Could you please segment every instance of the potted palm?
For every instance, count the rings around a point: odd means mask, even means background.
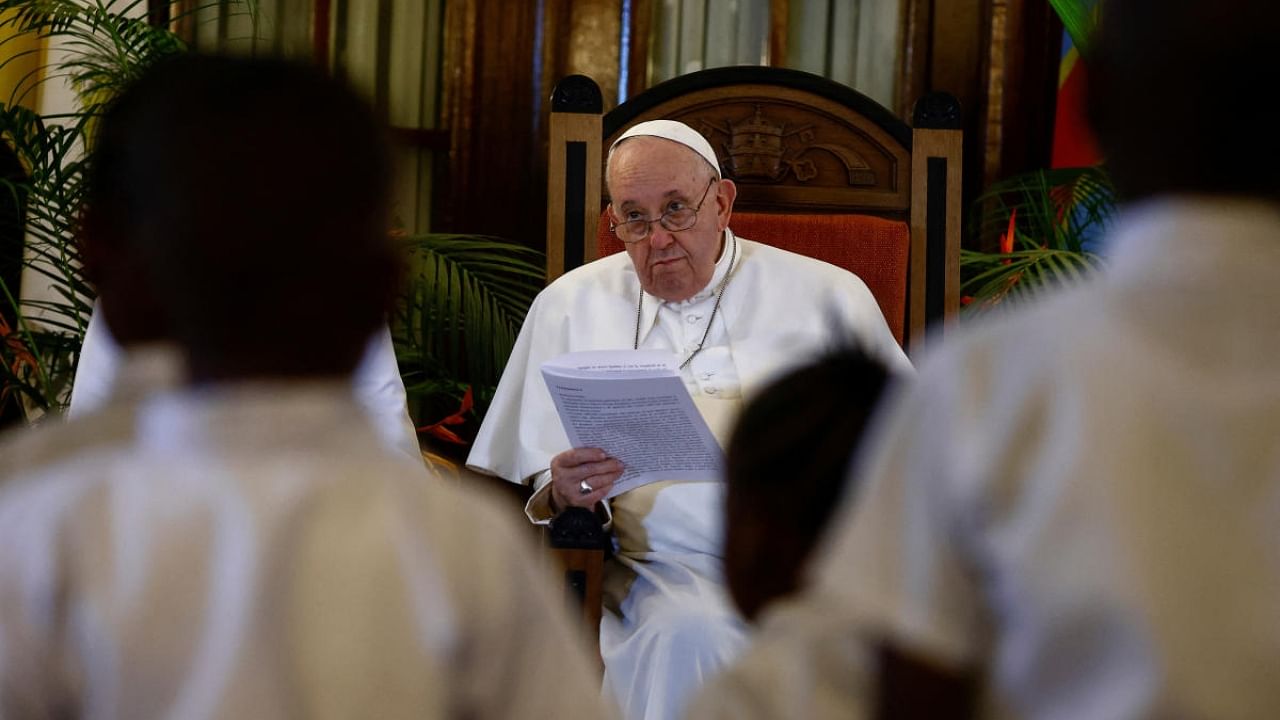
[[[530,304],[545,280],[545,259],[542,253],[493,237],[451,234],[427,234],[404,238],[411,270],[391,323],[396,354],[409,399],[410,411],[425,441],[432,442],[446,455],[460,455],[469,443],[492,396]]]
[[[999,237],[997,252],[961,250],[962,298],[967,313],[979,312],[1035,294],[1044,289],[1073,284],[1086,276],[1103,262],[1094,243],[1116,210],[1116,199],[1109,177],[1101,165],[1030,171],[993,184],[977,199],[972,216],[980,218],[970,233],[980,239]],[[1095,17],[1096,0],[1049,0],[1081,58],[1088,55],[1088,43]]]
[[[983,210],[977,232],[981,238],[999,234],[999,246],[996,252],[961,250],[962,298],[967,312],[987,310],[1007,301],[1017,301],[1049,288],[1065,286],[1079,281],[1102,263],[1095,241],[1115,212],[1116,202],[1114,191],[1105,170],[1099,166],[1033,171],[993,184],[976,201]]]
[[[186,43],[166,26],[148,24],[142,0],[0,0],[0,31],[9,36],[55,41],[64,49],[38,73],[24,79],[0,108],[0,131],[22,171],[0,181],[13,209],[6,217],[0,202],[0,231],[26,241],[20,261],[28,278],[49,291],[38,297],[21,297],[12,273],[0,272],[0,416],[30,423],[65,407],[94,295],[83,276],[75,236],[85,167],[92,154],[92,125],[104,105],[151,63],[188,49]],[[488,403],[526,311],[545,276],[542,254],[493,237],[429,234],[403,238],[411,272],[391,322],[398,357],[414,418],[437,438],[464,442]],[[21,104],[38,82],[64,77],[76,91],[73,111],[45,116]],[[171,26],[182,26],[185,14],[199,11],[204,4],[174,1]],[[219,4],[221,10],[255,14],[254,0]],[[3,63],[18,62],[28,51],[14,51],[15,44],[0,43]]]
[[[0,107],[0,133],[21,172],[0,179],[8,210],[0,224],[9,248],[26,246],[19,259],[27,278],[47,291],[24,298],[14,285],[15,273],[0,275],[0,379],[0,408],[30,423],[65,404],[93,297],[82,275],[75,231],[82,195],[82,182],[94,119],[116,92],[149,64],[186,47],[176,35],[132,15],[137,2],[84,3],[73,0],[0,0],[0,29],[10,39],[1,46],[5,67],[41,50],[15,49],[20,38],[60,42],[66,49],[57,59],[23,78]],[[68,113],[42,114],[23,104],[35,95],[39,83],[65,79],[75,91],[75,108]]]

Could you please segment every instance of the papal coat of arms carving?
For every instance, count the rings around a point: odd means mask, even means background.
[[[812,125],[788,126],[765,115],[760,105],[756,105],[754,113],[740,120],[720,123],[708,118],[695,120],[697,129],[715,145],[718,140],[728,175],[739,181],[773,183],[782,182],[790,173],[799,182],[807,182],[818,176],[817,166],[808,155],[813,152],[827,152],[837,158],[847,170],[849,186],[872,186],[876,184],[875,173],[862,155],[844,145],[818,142]],[[726,142],[717,136],[725,136]]]

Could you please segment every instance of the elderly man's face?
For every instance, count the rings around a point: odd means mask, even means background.
[[[668,301],[681,301],[690,298],[709,283],[722,246],[723,231],[728,225],[736,192],[734,184],[728,180],[713,181],[714,173],[702,157],[681,144],[661,138],[642,136],[629,139],[617,147],[610,162],[608,184],[612,201],[609,210],[615,223],[637,218],[654,220],[674,209],[696,207],[706,191],[694,226],[683,231],[671,232],[657,222],[651,223],[649,237],[626,246],[643,289],[652,295]]]

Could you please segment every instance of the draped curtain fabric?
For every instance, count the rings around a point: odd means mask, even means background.
[[[655,15],[652,26],[649,84],[654,85],[671,78],[707,68],[736,65],[763,65],[768,63],[769,3],[756,0],[662,0],[653,4]]]
[[[306,57],[310,51],[312,0],[255,0],[251,4],[240,0],[219,0],[215,2],[196,0],[171,7],[171,21],[194,49],[212,52],[262,52],[279,53],[294,57]]]
[[[335,74],[350,81],[386,116],[396,143],[396,193],[393,212],[396,224],[411,234],[429,230],[434,149],[424,140],[438,125],[441,77],[442,41],[441,27],[445,0],[331,0],[325,4],[310,0],[255,0],[255,17],[242,1],[199,2],[186,32],[196,49],[230,52],[266,52],[307,59],[316,53],[314,34],[317,7],[328,9],[329,45],[324,51]]]
[[[397,150],[395,220],[406,232],[417,233],[429,231],[431,211],[431,181],[436,149],[424,140],[428,131],[438,128],[441,96],[442,28],[445,0],[335,0],[333,4],[331,60],[335,72],[366,92],[392,128]]]
[[[790,0],[787,4],[787,57],[779,59],[769,58],[770,3],[759,0],[662,0],[654,3],[649,73],[649,85],[705,68],[735,65],[757,65],[774,64],[815,73],[849,86],[891,108],[896,107],[897,79],[899,75],[903,0]]]

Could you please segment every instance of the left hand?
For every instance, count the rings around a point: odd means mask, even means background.
[[[597,448],[573,448],[557,455],[550,461],[552,506],[559,510],[572,506],[592,508],[606,497],[623,471],[622,462],[609,456],[602,450]],[[592,489],[590,493],[581,492],[583,482]]]

